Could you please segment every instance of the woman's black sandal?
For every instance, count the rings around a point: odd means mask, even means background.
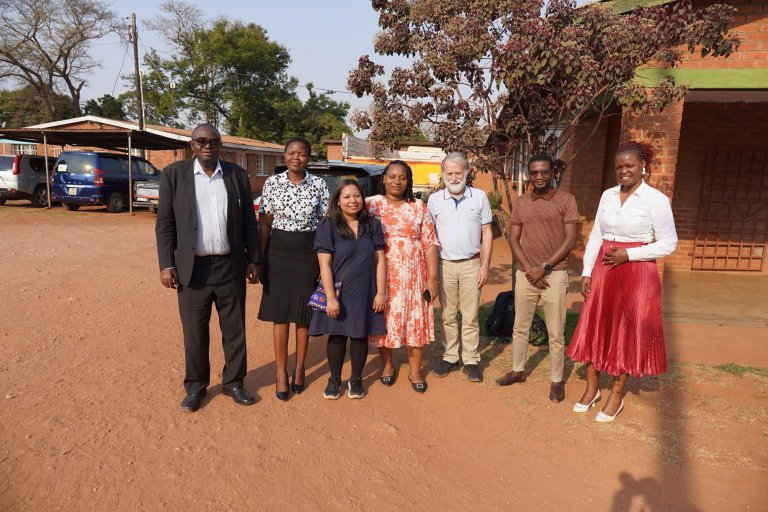
[[[391,386],[395,383],[397,372],[397,370],[395,370],[392,375],[385,376],[381,376],[379,380],[383,385],[387,386]]]
[[[411,380],[410,375],[408,377],[413,389],[418,393],[422,394],[423,393],[427,390],[427,385],[426,381],[419,382],[415,383]]]

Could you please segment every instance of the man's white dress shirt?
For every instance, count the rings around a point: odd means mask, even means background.
[[[231,253],[227,235],[227,221],[228,199],[227,191],[223,179],[223,172],[220,164],[217,160],[215,171],[209,178],[196,158],[194,164],[194,181],[196,201],[197,231],[197,239],[195,250],[195,256],[223,255]]]

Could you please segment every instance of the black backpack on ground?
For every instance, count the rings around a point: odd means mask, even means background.
[[[515,308],[514,291],[507,291],[497,295],[491,315],[487,318],[485,327],[487,335],[496,337],[507,342],[511,340],[515,318]],[[548,335],[545,323],[537,311],[534,315],[530,331],[529,342],[536,346],[548,343]]]

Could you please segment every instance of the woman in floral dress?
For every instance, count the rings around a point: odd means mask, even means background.
[[[434,340],[434,315],[430,300],[437,296],[438,244],[433,223],[423,202],[414,198],[412,188],[413,181],[412,172],[407,163],[396,159],[385,168],[383,180],[384,194],[371,197],[367,199],[370,214],[381,220],[386,241],[387,301],[384,310],[387,333],[370,337],[371,343],[378,347],[383,366],[380,382],[390,387],[395,381],[395,368],[393,363],[392,350],[405,345],[409,362],[409,379],[415,392],[426,392],[427,385],[421,374],[421,366],[423,346]]]

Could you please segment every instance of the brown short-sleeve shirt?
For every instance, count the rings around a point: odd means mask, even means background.
[[[565,240],[564,224],[579,224],[579,216],[575,199],[573,195],[564,191],[552,188],[545,196],[538,196],[530,192],[520,197],[511,213],[511,224],[522,227],[520,242],[522,250],[529,262],[533,264],[546,261]],[[563,270],[567,268],[568,261],[567,257],[553,266],[553,270]]]

